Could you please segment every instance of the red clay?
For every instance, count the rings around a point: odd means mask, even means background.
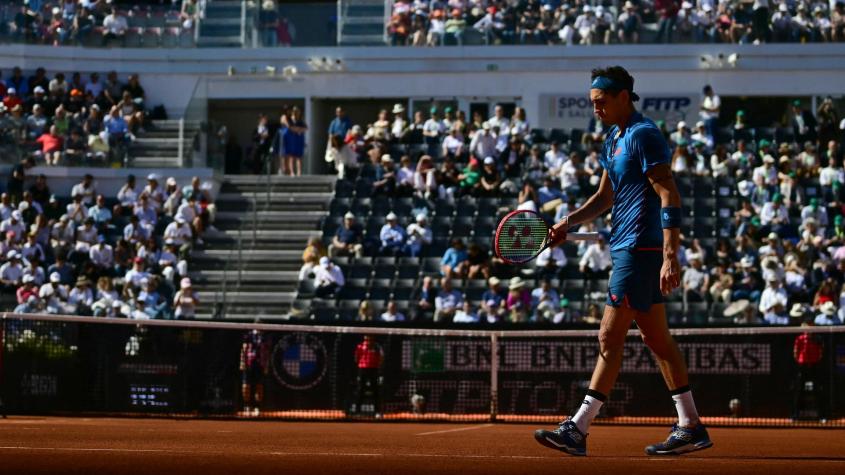
[[[838,430],[713,428],[710,432],[715,444],[714,448],[681,457],[657,458],[644,456],[643,447],[667,436],[668,427],[594,426],[590,438],[588,458],[569,457],[536,444],[531,434],[537,425],[493,424],[343,423],[321,422],[313,423],[191,420],[52,418],[16,417],[0,421],[0,473],[52,473],[225,474],[399,474],[456,473],[461,475],[518,474],[614,474],[625,475],[675,473],[759,474],[845,474],[845,433]]]

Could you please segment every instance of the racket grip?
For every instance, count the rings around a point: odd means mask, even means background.
[[[600,239],[600,234],[596,232],[569,232],[566,236],[566,241],[596,241]]]

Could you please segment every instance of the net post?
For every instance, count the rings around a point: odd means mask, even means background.
[[[0,415],[3,419],[7,419],[7,413],[3,398],[5,386],[4,374],[5,354],[5,329],[7,317],[7,313],[3,312],[0,321]]]
[[[490,387],[490,421],[495,422],[497,417],[498,395],[498,371],[499,367],[498,344],[498,336],[495,332],[491,332],[491,344]]]

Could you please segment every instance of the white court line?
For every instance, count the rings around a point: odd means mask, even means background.
[[[536,456],[520,455],[488,455],[454,454],[389,453],[324,452],[285,452],[271,451],[269,452],[256,452],[248,455],[257,456],[309,457],[317,456],[333,457],[380,457],[425,458],[476,459],[493,459],[563,460],[571,458],[565,455]],[[99,448],[47,447],[13,446],[0,446],[0,450],[14,450],[66,452],[134,453],[159,453],[188,456],[226,456],[230,454],[213,451],[161,449]],[[769,459],[765,457],[755,458],[736,458],[728,456],[724,458],[687,456],[683,458],[701,461],[711,464],[721,465],[728,464],[755,464],[761,461],[775,461],[787,463],[801,462],[806,459],[799,458],[788,460]],[[620,460],[634,462],[669,461],[679,461],[678,457],[616,456],[600,456],[594,458],[605,460]],[[806,460],[816,463],[845,464],[845,460],[839,460],[808,458]]]
[[[493,424],[484,424],[475,426],[460,428],[444,430],[419,433],[415,435],[419,436],[448,433],[455,432],[473,430],[489,427],[493,426]]]

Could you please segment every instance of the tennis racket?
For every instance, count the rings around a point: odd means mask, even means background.
[[[534,211],[526,210],[517,210],[509,213],[501,220],[495,233],[494,246],[496,255],[505,262],[511,264],[522,264],[535,258],[550,245],[551,237],[551,227],[543,217]],[[567,233],[566,240],[587,240],[594,241],[599,239],[599,233],[592,232],[584,233]]]

